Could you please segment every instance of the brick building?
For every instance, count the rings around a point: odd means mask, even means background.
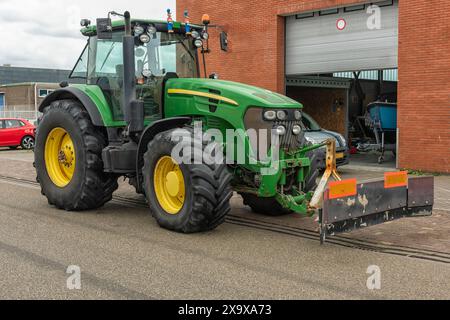
[[[0,117],[19,117],[31,120],[35,120],[37,116],[37,108],[46,96],[48,94],[58,88],[61,81],[69,81],[69,76],[72,70],[45,69],[41,68],[34,68],[16,67],[4,65],[0,67]],[[80,82],[76,79],[70,79],[70,81],[75,83]]]
[[[398,103],[398,168],[450,173],[450,53],[450,21],[447,16],[450,11],[450,1],[401,0],[381,1],[345,0],[276,0],[254,1],[230,0],[178,0],[177,4],[178,20],[182,21],[184,9],[190,9],[191,21],[200,21],[203,13],[210,14],[213,26],[210,30],[212,53],[207,56],[208,73],[217,72],[222,79],[244,82],[286,94],[303,103],[307,112],[311,113],[323,127],[341,132],[349,136],[353,121],[364,113],[365,106],[381,96],[388,97]],[[220,32],[226,32],[228,37],[228,51],[221,51],[219,37]]]
[[[13,83],[15,84],[0,85],[0,112],[32,112],[37,111],[37,108],[46,96],[53,91],[59,88],[59,85],[55,83]]]

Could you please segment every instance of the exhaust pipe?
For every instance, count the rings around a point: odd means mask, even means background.
[[[124,65],[123,72],[124,73],[123,78],[124,79],[123,86],[123,101],[125,121],[127,122],[129,135],[131,135],[142,132],[144,129],[144,104],[142,100],[137,100],[136,94],[135,57],[135,39],[132,33],[131,20],[130,12],[126,11],[124,14],[125,22],[125,34],[123,38],[123,61]]]

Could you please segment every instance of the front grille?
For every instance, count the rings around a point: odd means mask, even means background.
[[[247,130],[252,129],[258,130],[263,129],[267,130],[268,136],[267,138],[269,142],[268,150],[272,147],[271,134],[271,130],[276,128],[281,125],[286,128],[286,134],[280,137],[280,148],[289,151],[295,151],[301,148],[304,135],[303,131],[300,135],[293,135],[293,128],[296,124],[303,128],[301,121],[294,120],[278,121],[265,121],[262,116],[263,109],[259,108],[249,108],[245,116],[244,121]],[[255,154],[259,155],[259,145],[258,140],[253,137],[249,137],[252,147]]]
[[[297,150],[301,148],[302,139],[302,134],[298,135],[293,134],[293,129],[295,125],[299,125],[302,128],[301,121],[278,121],[276,122],[275,123],[275,128],[281,125],[285,127],[286,129],[286,133],[285,135],[280,137],[280,147],[288,151],[293,151]]]

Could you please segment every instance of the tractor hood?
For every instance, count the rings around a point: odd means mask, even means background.
[[[293,108],[297,109],[303,107],[300,103],[280,94],[264,89],[240,83],[229,81],[206,79],[172,79],[167,82],[166,88],[169,95],[181,95],[197,97],[201,97],[215,101],[220,101],[220,103],[246,109],[251,106],[253,107],[272,108]]]

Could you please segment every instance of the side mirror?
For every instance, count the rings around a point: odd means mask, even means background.
[[[226,32],[221,32],[220,36],[220,40],[221,50],[225,51],[226,53],[228,50],[228,36]]]
[[[211,73],[213,74],[209,75],[209,79],[218,80],[219,79],[219,75],[216,73]]]
[[[111,40],[112,38],[112,22],[110,18],[101,18],[97,19],[97,36],[99,40]]]

